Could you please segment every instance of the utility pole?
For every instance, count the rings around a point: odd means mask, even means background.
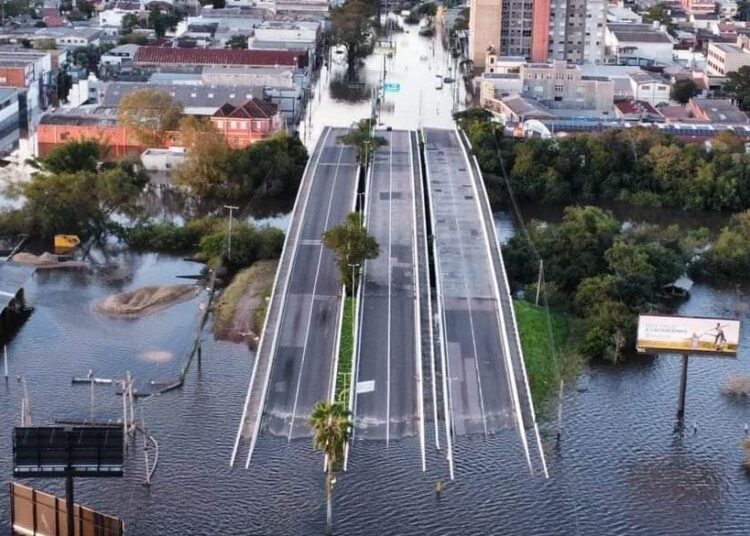
[[[538,306],[539,304],[540,293],[543,282],[543,259],[540,259],[538,280],[536,294],[535,305]]]
[[[233,213],[235,210],[239,210],[239,207],[226,205],[225,204],[224,208],[229,210],[229,219],[228,242],[228,251],[227,256],[228,260],[231,260],[231,251],[232,237],[233,217]]]

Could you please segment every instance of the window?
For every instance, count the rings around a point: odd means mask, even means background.
[[[62,140],[66,140],[70,138],[70,133],[68,132],[62,132],[60,135],[60,139]]]
[[[237,129],[238,122],[236,121],[231,121],[230,124],[230,128],[233,129]]]
[[[642,88],[642,90],[647,91],[651,90],[650,85],[643,85]]]
[[[554,87],[554,91],[558,93],[559,93],[563,92],[564,88],[564,86],[562,85],[555,85]]]

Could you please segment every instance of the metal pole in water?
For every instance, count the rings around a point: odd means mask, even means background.
[[[688,364],[689,354],[683,355],[680,387],[678,404],[677,417],[681,423],[684,417],[686,393],[687,376],[688,368]]]
[[[9,374],[8,373],[8,360],[7,345],[4,345],[4,360],[3,358],[4,366],[4,374],[5,380],[7,383]]]

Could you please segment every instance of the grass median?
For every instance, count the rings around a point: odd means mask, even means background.
[[[338,367],[336,379],[336,387],[335,400],[342,403],[348,408],[354,344],[353,319],[355,300],[351,297],[347,297],[344,302],[344,312],[340,329],[340,341],[338,361]]]
[[[549,337],[549,327],[546,310],[523,300],[514,300],[514,304],[519,333],[531,392],[537,413],[542,413],[547,401],[553,396],[557,394],[560,378],[566,379],[577,375],[583,364],[582,358],[570,349],[571,329],[567,318],[560,313],[550,312],[550,319],[555,352],[552,352]]]

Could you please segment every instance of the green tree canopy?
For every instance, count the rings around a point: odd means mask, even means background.
[[[739,70],[730,72],[726,74],[727,79],[722,88],[724,92],[735,100],[740,108],[744,111],[750,111],[750,66],[742,66]]]
[[[117,115],[118,122],[130,130],[140,142],[147,146],[157,146],[161,144],[167,131],[172,131],[176,129],[183,112],[183,106],[176,101],[165,91],[154,89],[144,89],[128,93],[122,98],[118,106]]]
[[[19,184],[14,191],[23,198],[24,203],[14,217],[23,223],[23,230],[34,237],[47,239],[58,233],[78,234],[83,237],[102,237],[116,227],[112,220],[114,213],[132,215],[137,212],[136,200],[148,180],[144,172],[132,162],[126,161],[96,164],[90,153],[80,148],[76,157],[65,158],[75,151],[61,150],[46,163],[42,162],[42,171],[34,174],[30,181]],[[78,170],[71,170],[75,162],[80,162],[83,167]]]
[[[235,49],[248,49],[248,38],[243,35],[232,35],[227,41],[224,48]]]
[[[698,94],[698,89],[696,83],[691,79],[680,79],[673,84],[670,90],[670,98],[684,105],[692,98]]]
[[[96,172],[101,161],[105,159],[109,150],[108,146],[94,139],[80,139],[53,148],[45,155],[33,162],[36,167],[48,173],[75,173],[80,171],[91,172]]]
[[[379,254],[379,246],[376,240],[368,232],[362,224],[360,214],[353,212],[348,214],[342,224],[332,227],[325,231],[322,236],[322,244],[333,252],[340,275],[341,282],[353,295],[354,289],[354,283],[351,265],[358,265],[361,271],[365,260],[377,258]]]
[[[358,65],[360,61],[370,53],[370,38],[372,9],[369,4],[361,0],[349,0],[341,6],[332,10],[331,14],[330,31],[332,43],[345,47],[347,54],[347,63],[350,73]]]
[[[337,142],[357,147],[358,151],[358,159],[360,163],[364,165],[371,159],[372,153],[379,148],[388,144],[387,140],[380,136],[376,136],[372,134],[372,121],[369,119],[361,119],[346,135],[338,136]]]

